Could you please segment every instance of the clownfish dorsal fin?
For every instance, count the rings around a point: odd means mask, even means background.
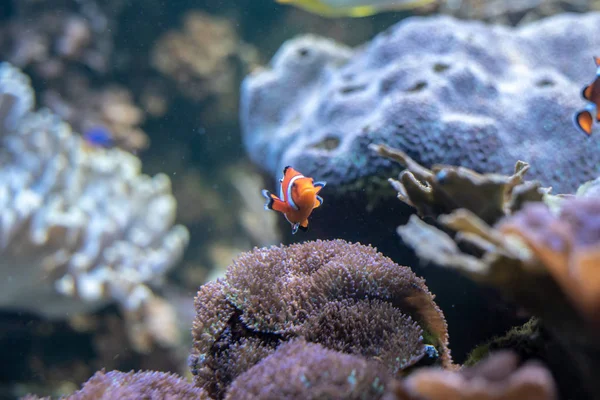
[[[587,136],[591,136],[592,132],[592,126],[593,120],[592,113],[587,108],[574,114],[573,120],[576,127]]]
[[[291,166],[285,166],[283,170],[283,175],[285,176],[286,173],[289,168],[291,168]]]

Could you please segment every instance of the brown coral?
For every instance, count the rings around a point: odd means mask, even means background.
[[[330,350],[322,346],[299,339],[280,346],[275,353],[266,358],[236,379],[227,394],[226,399],[235,400],[253,399],[260,400],[281,398],[294,400],[327,399],[380,399],[391,376],[381,365],[367,359]]]
[[[59,89],[50,89],[45,92],[43,98],[44,105],[51,109],[71,124],[74,130],[83,134],[94,129],[105,129],[114,145],[131,152],[135,152],[146,149],[149,145],[149,140],[146,134],[140,127],[145,118],[145,113],[139,107],[134,104],[131,93],[125,88],[114,85],[99,89],[93,89],[86,78],[74,76]]]
[[[228,269],[225,280],[211,283],[202,287],[196,300],[197,315],[193,328],[194,346],[190,362],[196,385],[207,389],[212,396],[223,397],[228,386],[237,376],[275,350],[281,342],[300,337],[338,351],[359,355],[382,362],[390,372],[397,373],[417,363],[438,363],[446,367],[451,366],[446,324],[442,314],[421,279],[415,276],[409,268],[398,266],[371,247],[334,240],[258,249],[240,255]]]
[[[208,96],[230,94],[234,93],[237,85],[236,59],[243,59],[248,48],[241,45],[231,21],[201,12],[194,11],[186,14],[182,31],[169,31],[158,40],[153,50],[152,61],[155,68],[175,81],[179,90],[188,98],[198,101],[203,100]]]
[[[80,390],[66,397],[65,400],[137,400],[141,399],[154,400],[211,400],[205,391],[194,386],[176,375],[162,372],[146,371],[124,373],[119,371],[113,371],[106,373],[100,370],[86,382]],[[29,396],[24,399],[35,400],[35,396]]]
[[[415,372],[403,381],[396,384],[394,389],[385,398],[385,400],[518,400],[524,399],[531,400],[552,400],[557,398],[555,385],[552,376],[548,370],[538,363],[531,362],[519,367],[517,356],[513,353],[501,350],[473,367],[465,368],[459,372],[441,370],[434,368],[425,368]]]
[[[514,175],[510,176],[490,173],[486,174],[480,174],[467,168],[444,165],[434,165],[430,170],[418,164],[402,151],[383,145],[369,145],[370,149],[385,157],[392,159],[407,168],[399,175],[399,180],[389,179],[390,183],[398,192],[398,199],[416,208],[421,217],[427,216],[436,217],[443,214],[447,214],[456,209],[466,209],[472,212],[487,223],[492,223],[520,206],[526,201],[541,201],[546,190],[542,189],[538,182],[525,181],[524,176],[530,166],[522,161],[516,163]]]

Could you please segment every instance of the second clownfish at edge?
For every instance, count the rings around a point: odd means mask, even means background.
[[[590,103],[582,110],[575,113],[574,118],[574,123],[577,128],[588,136],[591,136],[594,120],[599,123],[600,119],[600,57],[593,57],[597,68],[595,78],[590,84],[583,88],[582,93],[582,97]]]
[[[306,177],[288,165],[283,170],[283,178],[280,179],[280,186],[279,197],[266,190],[262,190],[263,196],[267,198],[265,209],[275,210],[282,213],[292,226],[292,233],[294,234],[300,229],[304,231],[308,230],[308,218],[314,209],[318,207],[323,203],[323,199],[318,195],[319,191],[327,184],[324,182],[314,182],[313,178]]]

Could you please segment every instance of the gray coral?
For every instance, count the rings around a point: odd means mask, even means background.
[[[163,174],[152,177],[141,174],[141,163],[137,157],[119,150],[95,149],[85,145],[79,136],[72,133],[69,126],[46,110],[33,112],[34,98],[27,77],[8,63],[0,65],[0,251],[2,258],[0,268],[3,278],[0,293],[0,307],[33,312],[46,317],[63,318],[70,313],[91,311],[104,304],[116,302],[129,314],[153,312],[145,306],[156,299],[150,287],[159,283],[180,258],[188,242],[188,231],[182,226],[173,226],[176,204],[171,192],[169,178]]]
[[[369,143],[383,143],[404,151],[417,162],[427,167],[435,163],[463,166],[481,172],[510,173],[517,159],[526,160],[532,164],[530,174],[561,193],[573,189],[581,182],[598,176],[600,142],[596,136],[588,140],[576,132],[571,121],[572,112],[584,105],[580,97],[580,89],[594,74],[593,56],[600,43],[600,13],[583,15],[560,15],[517,29],[456,20],[448,17],[410,18],[402,21],[355,51],[321,38],[306,36],[287,42],[274,57],[269,68],[249,76],[243,83],[241,116],[246,149],[251,158],[276,176],[284,165],[291,165],[306,174],[339,186],[377,175],[389,174],[393,164],[368,153]]]

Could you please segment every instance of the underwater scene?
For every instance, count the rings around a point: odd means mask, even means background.
[[[0,0],[0,400],[24,399],[225,400],[600,400],[600,0]]]

